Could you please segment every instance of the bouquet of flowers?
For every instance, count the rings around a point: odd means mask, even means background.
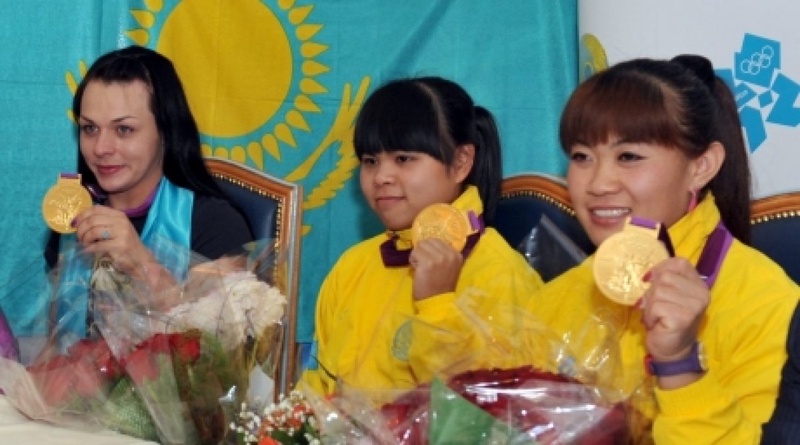
[[[316,418],[311,405],[300,391],[294,390],[287,396],[281,396],[279,401],[260,408],[256,405],[249,405],[243,402],[240,411],[229,427],[235,431],[238,443],[242,445],[317,445],[321,443]]]
[[[56,326],[45,348],[34,361],[26,366],[12,360],[0,360],[0,388],[5,390],[12,404],[31,418],[77,428],[105,428],[165,444],[217,444],[235,436],[228,428],[237,406],[248,400],[272,400],[274,387],[255,395],[249,385],[254,374],[275,378],[281,358],[287,299],[274,275],[261,273],[277,270],[275,245],[261,242],[249,254],[212,261],[196,259],[185,278],[157,291],[108,267],[98,267],[84,289],[90,294],[89,335],[74,342],[74,333],[65,333]]]
[[[487,369],[466,372],[453,377],[446,382],[436,378],[432,383],[405,394],[380,409],[388,428],[400,444],[451,443],[528,443],[551,444],[564,443],[587,444],[619,444],[628,441],[625,405],[604,400],[593,388],[568,377],[539,370],[530,366],[509,369]]]
[[[613,339],[614,327],[611,321],[598,318],[592,321],[586,332],[567,341],[557,336],[532,316],[517,308],[500,308],[491,316],[492,323],[471,309],[468,297],[462,297],[463,316],[472,322],[477,336],[485,337],[481,349],[451,362],[447,368],[437,371],[432,381],[409,390],[388,389],[379,391],[348,387],[346,382],[339,382],[337,394],[323,399],[304,387],[299,388],[313,407],[320,435],[337,443],[420,444],[517,444],[528,443],[551,444],[618,444],[631,442],[637,416],[621,379],[634,377],[621,376]],[[415,321],[414,330],[430,329],[443,336],[452,335],[432,326],[425,326]],[[591,343],[590,347],[573,344],[578,342]],[[575,354],[576,349],[581,349],[584,354]]]

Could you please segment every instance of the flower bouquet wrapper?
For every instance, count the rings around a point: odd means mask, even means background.
[[[46,343],[48,330],[48,309],[52,292],[51,282],[54,274],[48,274],[47,267],[44,257],[40,254],[32,253],[34,260],[18,259],[19,263],[14,265],[7,281],[0,284],[0,310],[4,313],[5,319],[0,321],[0,356],[28,364],[37,356],[42,345]]]
[[[477,346],[467,355],[452,358],[448,366],[436,370],[431,381],[410,389],[368,390],[350,387],[343,381],[334,397],[320,398],[306,390],[307,398],[312,401],[322,437],[334,435],[343,443],[355,443],[364,440],[382,444],[495,444],[535,443],[548,444],[618,444],[631,442],[636,417],[630,403],[632,395],[623,388],[640,386],[641,382],[620,380],[640,378],[620,373],[621,365],[615,341],[616,328],[612,319],[605,320],[600,317],[587,321],[586,330],[565,338],[558,336],[523,308],[498,306],[489,314],[478,311],[474,299],[467,294],[459,298],[460,316],[475,327],[470,335]],[[441,328],[413,320],[414,338],[438,339],[437,345],[465,341],[464,333],[449,333]]]
[[[280,248],[273,240],[262,240],[246,245],[238,254],[211,261],[166,242],[161,248],[188,260],[188,272],[171,273],[171,279],[155,288],[152,281],[138,280],[130,274],[122,274],[109,265],[94,268],[90,282],[69,284],[88,292],[90,304],[64,311],[65,301],[54,302],[53,306],[61,308],[45,348],[31,365],[16,369],[16,377],[9,382],[11,402],[22,412],[34,418],[72,427],[104,428],[164,444],[215,444],[227,439],[231,414],[248,397],[267,399],[273,397],[274,383],[259,393],[250,392],[250,376],[257,371],[268,380],[275,379],[282,350],[287,300],[278,279]],[[88,330],[82,337],[74,328],[76,319],[82,319]]]

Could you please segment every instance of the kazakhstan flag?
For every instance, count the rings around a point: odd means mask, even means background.
[[[352,127],[365,95],[384,82],[397,77],[439,74],[463,84],[479,104],[493,111],[498,119],[504,146],[505,175],[531,170],[559,175],[566,164],[556,142],[559,110],[577,81],[576,0],[402,0],[32,0],[2,4],[0,63],[0,97],[6,111],[0,119],[3,141],[0,182],[3,192],[2,232],[6,243],[0,268],[0,286],[14,295],[0,302],[18,336],[36,334],[45,329],[35,322],[44,313],[46,301],[34,298],[45,272],[41,258],[47,231],[40,215],[40,200],[61,171],[75,171],[77,145],[69,113],[72,95],[88,65],[105,51],[134,44],[155,48],[173,60],[183,80],[202,133],[204,154],[232,159],[303,185],[305,191],[298,341],[312,340],[314,306],[319,285],[338,256],[350,245],[383,229],[363,204],[355,177],[358,163],[352,152]]]

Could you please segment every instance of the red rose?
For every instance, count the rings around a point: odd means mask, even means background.
[[[71,366],[71,362],[68,357],[59,355],[47,361],[28,367],[28,370],[34,382],[48,405],[53,406],[62,406],[69,402],[72,394],[70,381],[73,376]]]
[[[159,372],[154,353],[148,348],[142,347],[135,349],[125,358],[124,362],[125,368],[135,384],[139,385],[148,380],[155,380],[158,376]]]
[[[107,381],[97,367],[91,356],[70,356],[60,355],[30,367],[28,369],[34,381],[48,404],[52,406],[63,406],[75,398],[92,398],[100,396],[106,385]]]
[[[152,354],[161,353],[170,353],[170,334],[159,333],[154,335],[140,345],[140,348],[149,350]]]
[[[122,374],[122,369],[119,363],[114,356],[106,341],[102,340],[92,340],[82,339],[71,346],[68,350],[69,355],[73,357],[81,357],[94,363],[97,370],[108,380],[114,380]]]
[[[171,349],[176,356],[184,363],[192,363],[200,357],[201,349],[199,334],[198,332],[190,332],[185,334],[173,334],[170,338]]]

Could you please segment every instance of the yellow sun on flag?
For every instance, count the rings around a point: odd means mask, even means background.
[[[293,29],[287,30],[281,20],[260,0],[183,0],[165,15],[163,0],[144,0],[145,9],[130,10],[139,27],[126,33],[131,40],[140,45],[153,47],[173,61],[185,87],[191,107],[201,131],[212,142],[203,144],[204,156],[212,155],[242,162],[249,160],[263,169],[263,152],[280,162],[282,145],[297,149],[295,131],[311,132],[311,127],[305,115],[322,112],[313,97],[329,91],[316,77],[331,69],[315,59],[329,48],[313,39],[323,25],[307,23],[313,6],[296,6],[294,0],[278,0],[277,5]],[[150,43],[157,37],[155,47]]]

